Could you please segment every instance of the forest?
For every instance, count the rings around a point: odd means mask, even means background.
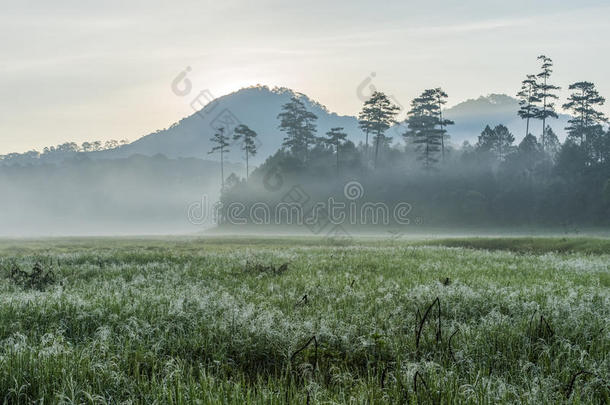
[[[349,133],[338,127],[323,134],[317,132],[316,117],[297,96],[283,106],[277,117],[278,127],[285,135],[281,148],[243,179],[232,174],[226,179],[222,176],[222,203],[218,222],[228,225],[252,223],[252,209],[262,202],[270,206],[284,203],[291,188],[297,187],[310,201],[351,200],[344,192],[345,184],[356,181],[362,190],[357,203],[408,204],[417,223],[434,226],[479,225],[505,226],[526,225],[559,227],[565,231],[576,232],[582,227],[610,225],[610,131],[607,118],[600,110],[605,101],[592,82],[581,81],[570,84],[568,99],[560,100],[557,94],[561,87],[552,83],[553,62],[548,56],[539,56],[540,71],[526,75],[517,92],[521,108],[514,112],[524,120],[522,139],[517,144],[515,135],[503,124],[482,127],[476,143],[465,142],[460,146],[451,144],[451,126],[455,123],[442,116],[449,95],[440,88],[427,89],[411,101],[406,117],[399,117],[399,109],[385,93],[376,90],[364,104],[358,118],[360,128],[366,136],[364,142],[352,143]],[[216,146],[209,152],[220,154],[222,168],[224,155],[237,139],[247,162],[256,152],[256,133],[243,123],[232,133],[220,127],[212,139]],[[560,107],[571,114],[566,139],[561,142],[552,127]],[[234,210],[235,204],[241,204],[241,210]]]

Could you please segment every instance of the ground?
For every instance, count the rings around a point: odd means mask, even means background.
[[[590,238],[448,239],[417,240],[358,238],[348,241],[307,238],[214,238],[197,238],[4,240],[0,242],[0,397],[4,403],[224,403],[230,404],[257,403],[608,403],[610,395],[610,240]]]

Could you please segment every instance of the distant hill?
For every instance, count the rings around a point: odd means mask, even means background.
[[[322,105],[310,99],[306,96],[285,88],[270,89],[264,85],[242,89],[217,99],[198,111],[167,128],[145,136],[130,144],[117,149],[95,153],[95,157],[109,158],[126,157],[136,153],[150,156],[161,153],[169,157],[195,157],[217,160],[217,155],[207,155],[212,147],[210,140],[216,128],[226,122],[230,127],[240,123],[246,124],[258,133],[258,155],[250,160],[255,164],[260,163],[280,148],[284,135],[278,128],[277,116],[280,112],[282,105],[288,102],[293,95],[299,97],[309,109],[318,116],[317,125],[319,134],[323,134],[333,127],[344,127],[354,142],[364,138],[359,129],[356,118],[349,116],[342,116],[330,112]],[[227,157],[231,161],[240,163],[244,159],[243,154],[238,145],[232,145],[231,150]]]
[[[217,160],[219,156],[207,154],[212,147],[210,140],[216,127],[226,125],[233,127],[240,123],[246,124],[258,133],[258,154],[250,161],[255,165],[260,163],[280,148],[284,135],[278,128],[277,116],[280,112],[282,106],[293,96],[299,97],[318,117],[318,134],[322,135],[332,127],[343,127],[349,135],[349,139],[356,143],[364,140],[364,135],[358,127],[357,117],[343,116],[330,112],[326,107],[302,94],[286,88],[277,88],[271,89],[265,86],[255,86],[242,89],[214,100],[202,109],[162,130],[156,131],[120,148],[90,153],[93,158],[125,158],[135,154],[151,156],[162,154],[170,158],[185,157],[194,157],[212,160]],[[519,108],[517,99],[503,94],[492,94],[462,102],[446,110],[444,115],[456,123],[448,129],[453,144],[460,145],[465,139],[475,143],[478,136],[486,125],[494,126],[501,123],[507,126],[515,136],[517,142],[523,138],[525,130],[525,122],[516,115]],[[562,115],[558,120],[549,120],[550,124],[561,140],[565,138],[565,127],[570,116]],[[243,153],[235,143],[226,159],[233,162],[243,162]],[[404,129],[400,124],[388,130],[388,135],[400,143]],[[537,136],[541,133],[541,121],[532,120],[530,132]]]
[[[444,116],[456,122],[450,129],[451,141],[455,144],[461,144],[464,140],[475,141],[486,125],[494,126],[500,124],[506,125],[518,141],[525,136],[526,122],[517,115],[519,104],[518,99],[502,94],[490,94],[490,95],[464,101],[446,110]],[[567,127],[568,115],[561,114],[558,119],[553,119],[546,121],[562,141],[566,135],[564,128]],[[530,133],[539,136],[542,131],[542,123],[538,120],[531,120],[530,125]]]

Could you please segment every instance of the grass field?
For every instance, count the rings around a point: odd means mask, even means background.
[[[610,240],[581,238],[463,239],[416,241],[357,239],[345,244],[314,238],[240,238],[220,237],[211,239],[67,239],[0,241],[0,400],[6,403],[227,403],[300,403],[608,403],[610,399]],[[41,270],[36,281],[31,274],[37,262]],[[28,274],[10,272],[17,266]]]

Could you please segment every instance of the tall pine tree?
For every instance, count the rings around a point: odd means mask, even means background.
[[[573,118],[568,121],[570,125],[566,128],[570,140],[580,146],[582,152],[586,158],[588,164],[600,161],[600,145],[604,145],[605,141],[604,137],[609,135],[603,131],[602,124],[608,121],[604,113],[595,109],[605,103],[605,98],[600,96],[593,83],[584,81],[586,82],[576,82],[568,87],[574,92],[568,97],[568,102],[563,105],[563,108],[572,111]]]
[[[340,167],[339,150],[344,144],[346,140],[347,134],[343,132],[344,128],[340,127],[335,127],[326,133],[327,139],[324,141],[329,145],[335,148],[336,158],[336,162],[337,174],[339,174]]]
[[[431,169],[438,161],[437,153],[441,151],[443,132],[441,125],[437,93],[435,89],[428,89],[412,101],[410,111],[407,113],[408,117],[406,121],[408,129],[403,135],[406,139],[411,138],[419,153],[418,160],[422,161],[424,169]]]
[[[243,140],[241,148],[245,152],[246,162],[246,180],[249,176],[249,156],[255,156],[257,152],[257,146],[256,148],[255,138],[257,137],[257,133],[248,127],[247,125],[242,124],[235,128],[234,133],[233,140],[238,141]]]
[[[309,146],[316,142],[316,124],[317,116],[307,110],[305,104],[297,97],[293,96],[290,101],[282,106],[282,112],[277,116],[280,121],[279,129],[286,134],[282,144],[283,147],[287,147],[294,156],[299,157],[306,161],[309,151]]]
[[[552,60],[544,55],[539,55],[538,60],[542,62],[541,71],[537,75],[539,82],[537,86],[537,97],[542,104],[542,108],[538,109],[537,118],[541,120],[543,129],[542,134],[542,145],[546,144],[545,136],[546,126],[546,120],[549,118],[558,118],[554,105],[554,100],[558,99],[558,96],[554,93],[561,88],[549,83],[550,77],[553,71],[552,69],[553,65]]]
[[[359,114],[358,118],[359,122],[359,126],[365,134],[365,156],[367,160],[370,158],[369,153],[369,135],[372,131],[373,124],[372,123],[373,113],[372,115],[373,110],[371,106],[370,106],[365,103],[362,110]]]
[[[529,134],[530,119],[538,118],[539,112],[537,105],[535,105],[541,101],[538,97],[538,89],[536,75],[527,75],[526,79],[522,81],[521,89],[517,94],[519,101],[520,108],[518,114],[521,118],[526,120],[526,130],[525,137]]]
[[[224,154],[228,152],[229,142],[229,136],[225,134],[225,128],[219,127],[213,137],[209,139],[215,146],[207,153],[211,154],[216,152],[220,153],[221,177],[221,192],[225,191],[224,174]]]
[[[400,109],[398,106],[394,105],[384,93],[375,91],[371,96],[364,104],[360,126],[364,129],[367,134],[367,143],[368,141],[368,131],[374,135],[375,146],[374,159],[374,166],[377,168],[379,151],[380,147],[386,142],[385,131],[391,127],[395,122],[395,118]]]
[[[444,119],[442,109],[447,102],[448,95],[440,87],[434,89],[434,94],[436,98],[436,103],[438,107],[437,111],[439,118],[439,123],[441,134],[440,141],[441,139],[441,159],[444,160],[445,156],[445,139],[448,138],[447,132],[445,128],[449,125],[453,125],[454,123],[452,120]]]

